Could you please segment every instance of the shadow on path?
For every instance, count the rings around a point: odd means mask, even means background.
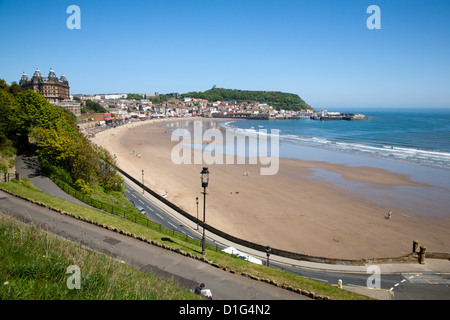
[[[23,154],[16,157],[15,166],[20,178],[24,177],[28,179],[36,188],[45,193],[68,201],[88,207],[90,206],[68,194],[62,190],[49,178],[45,176],[40,166],[39,159],[37,155],[27,154]]]

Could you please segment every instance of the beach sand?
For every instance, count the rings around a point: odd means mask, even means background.
[[[450,214],[434,215],[424,215],[401,202],[396,206],[395,195],[399,188],[430,188],[411,180],[410,177],[386,170],[369,167],[351,167],[319,161],[305,161],[281,158],[278,173],[274,175],[260,175],[260,164],[209,164],[210,177],[206,202],[206,223],[236,237],[275,248],[309,255],[332,258],[349,259],[396,257],[409,253],[412,247],[412,240],[418,240],[420,246],[426,246],[428,252],[450,252]],[[140,181],[144,170],[145,185],[162,195],[167,193],[167,199],[196,217],[196,197],[200,198],[198,211],[203,212],[203,199],[200,176],[203,164],[174,164],[171,158],[172,148],[180,142],[170,140],[170,128],[162,126],[169,120],[150,120],[125,125],[98,133],[92,138],[92,142],[103,146],[117,156],[117,165]],[[321,178],[319,173],[334,173],[353,187],[347,187]],[[380,190],[393,196],[385,201],[379,194]],[[393,213],[392,218],[387,220],[387,214],[390,209]]]

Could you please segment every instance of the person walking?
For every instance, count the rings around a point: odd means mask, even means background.
[[[388,219],[391,219],[392,215],[392,211],[390,210],[389,209],[388,215]]]

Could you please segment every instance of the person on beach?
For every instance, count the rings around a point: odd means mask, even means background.
[[[392,211],[390,210],[389,209],[388,215],[388,219],[391,219],[392,215]]]

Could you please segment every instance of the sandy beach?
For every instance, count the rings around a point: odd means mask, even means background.
[[[381,257],[397,257],[410,252],[413,239],[427,247],[427,251],[440,252],[450,252],[450,215],[424,215],[410,206],[391,198],[384,201],[378,191],[395,193],[398,188],[429,187],[414,181],[408,176],[382,169],[370,167],[352,167],[324,162],[280,158],[279,171],[274,175],[260,175],[260,164],[214,164],[208,166],[211,173],[207,201],[207,223],[237,237],[276,248],[310,255],[333,258],[350,259]],[[166,198],[196,217],[196,197],[202,199],[200,178],[201,164],[174,164],[171,158],[172,148],[180,142],[170,140],[169,128],[162,126],[170,120],[151,120],[124,125],[98,133],[91,139],[93,143],[103,146],[117,156],[117,165],[141,181],[144,169],[145,184],[160,194],[168,193]],[[356,184],[361,187],[344,187],[321,178],[316,172],[333,172],[350,185]],[[394,213],[391,219],[386,219],[389,209]],[[202,212],[202,200],[198,209]]]

